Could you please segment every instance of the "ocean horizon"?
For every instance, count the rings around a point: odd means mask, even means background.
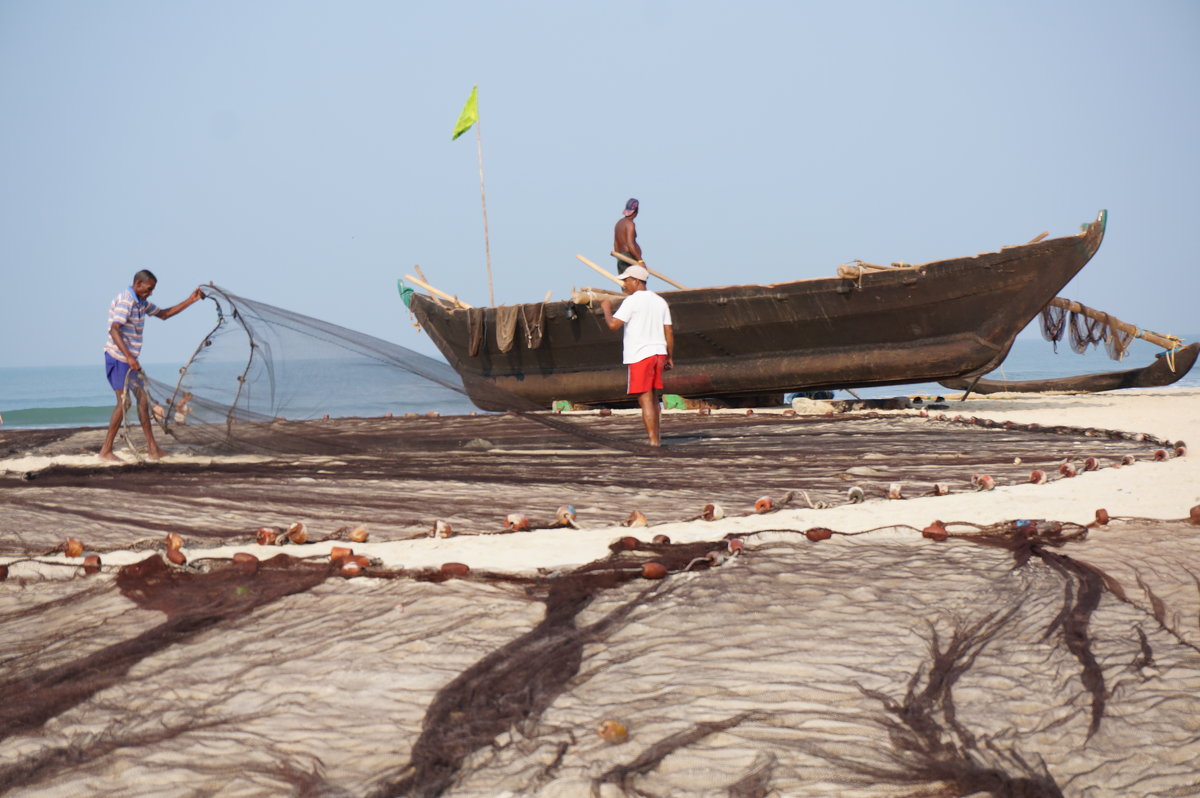
[[[338,360],[334,368],[307,381],[305,396],[298,397],[291,406],[304,409],[297,415],[287,415],[298,420],[323,417],[377,417],[393,414],[437,412],[445,416],[481,412],[463,395],[392,366],[361,359]],[[0,415],[6,428],[106,427],[114,406],[114,396],[105,379],[102,364],[88,365],[29,367],[0,367]],[[1134,341],[1125,360],[1113,362],[1102,349],[1089,349],[1084,355],[1075,354],[1065,342],[1059,344],[1057,354],[1051,344],[1038,338],[1017,339],[1007,359],[988,378],[1016,380],[1042,379],[1137,368],[1150,364],[1161,349],[1138,339]],[[900,385],[853,389],[859,397],[938,396],[948,391],[936,383],[917,383]],[[157,381],[174,385],[181,367],[177,364],[145,364],[146,373]],[[1169,388],[1200,388],[1200,370],[1194,370]],[[850,398],[849,391],[835,391],[835,398]],[[1186,336],[1184,341],[1200,340],[1200,335]]]

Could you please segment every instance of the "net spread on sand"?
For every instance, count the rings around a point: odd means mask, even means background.
[[[462,378],[446,364],[396,344],[305,315],[240,296],[214,285],[203,288],[217,310],[217,322],[182,369],[175,384],[150,378],[146,381],[158,426],[177,441],[214,452],[280,454],[319,451],[344,453],[352,442],[330,440],[306,428],[280,422],[322,418],[341,403],[360,408],[375,401],[380,409],[406,402],[415,407],[451,400],[467,406]],[[528,417],[533,422],[600,445],[641,453],[653,452],[640,440],[608,436],[541,412],[540,406],[481,379],[471,390],[478,396],[486,396],[491,404]],[[137,452],[136,413],[126,413],[126,443]]]
[[[1200,537],[1186,523],[1115,518],[1095,540],[1083,526],[1046,521],[948,526],[949,539],[934,544],[913,528],[812,541],[795,529],[754,532],[735,555],[725,541],[678,545],[616,541],[608,557],[569,572],[526,577],[481,573],[450,579],[437,571],[367,570],[376,579],[342,580],[333,565],[280,555],[258,563],[199,559],[180,571],[153,554],[118,571],[85,578],[74,565],[30,582],[5,602],[0,631],[9,644],[0,672],[0,790],[7,794],[484,796],[520,795],[1186,795],[1198,790],[1195,718],[1200,717],[1200,639],[1196,577],[1176,564],[1200,562]],[[640,577],[650,560],[670,571],[660,582]],[[598,734],[604,721],[617,721],[629,736]]]

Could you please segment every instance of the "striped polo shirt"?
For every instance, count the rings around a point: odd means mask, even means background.
[[[135,358],[139,358],[143,339],[143,329],[146,316],[156,314],[160,309],[148,300],[140,300],[130,286],[112,300],[108,313],[109,329],[113,323],[120,324],[120,331],[130,351]],[[113,339],[110,331],[106,339],[105,352],[112,355],[115,359],[125,362],[125,357]]]

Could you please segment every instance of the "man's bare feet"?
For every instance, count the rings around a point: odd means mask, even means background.
[[[101,452],[97,455],[103,460],[113,462],[123,462],[121,459],[111,452]]]
[[[148,450],[148,458],[156,460],[163,458],[166,454],[162,450],[157,447]]]

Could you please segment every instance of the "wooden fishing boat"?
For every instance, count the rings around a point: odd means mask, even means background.
[[[1048,379],[1014,381],[999,379],[969,379],[961,378],[938,381],[945,387],[957,390],[969,390],[975,393],[988,394],[1007,392],[1053,392],[1088,393],[1130,388],[1161,387],[1175,383],[1190,371],[1200,352],[1200,343],[1193,343],[1170,354],[1159,354],[1151,365],[1136,369]]]
[[[777,397],[784,392],[928,382],[985,374],[1002,363],[1016,336],[1099,249],[1107,223],[1103,211],[1078,234],[1007,247],[999,251],[903,267],[861,271],[854,277],[838,276],[781,283],[659,291],[671,308],[675,338],[675,368],[665,376],[666,392],[697,398]],[[557,399],[583,404],[626,401],[626,369],[621,362],[621,334],[608,330],[599,307],[569,300],[522,305],[518,309],[541,335],[525,337],[521,324],[507,352],[497,344],[498,321],[511,327],[512,309],[456,307],[418,292],[405,297],[415,318],[463,380],[472,401],[483,409],[511,409],[507,395],[547,408]]]

